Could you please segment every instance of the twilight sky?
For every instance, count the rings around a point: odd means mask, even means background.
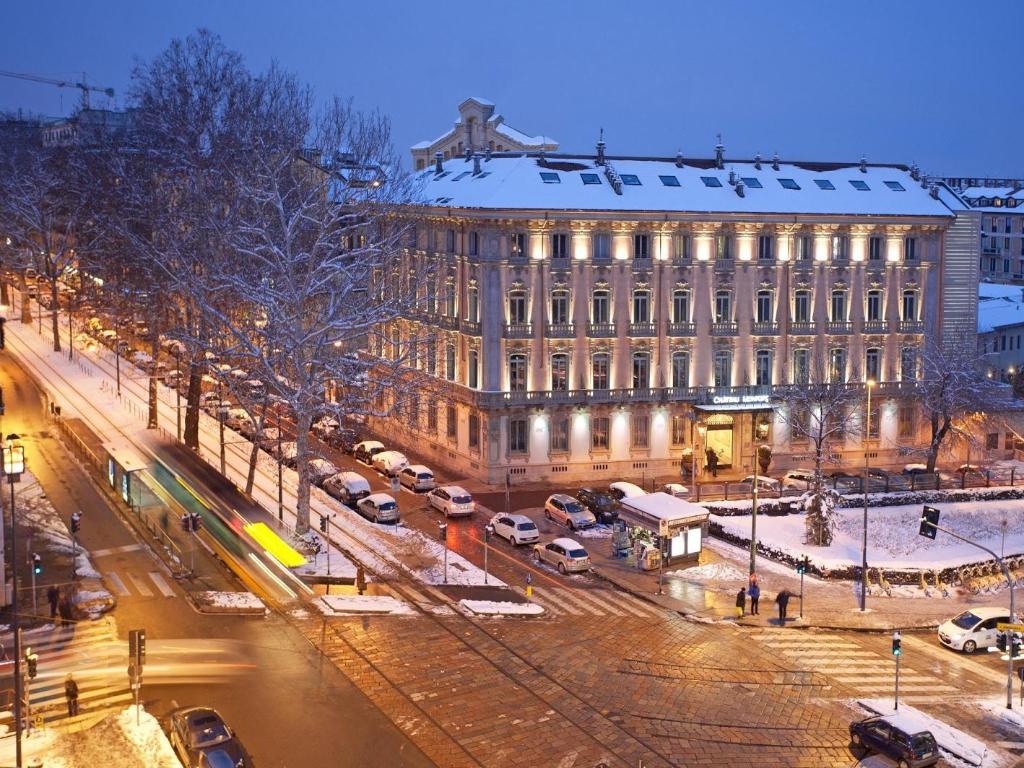
[[[457,116],[456,105],[470,94],[490,98],[512,127],[557,138],[563,150],[592,152],[599,127],[604,127],[610,154],[712,155],[716,132],[722,132],[727,157],[780,154],[783,159],[917,161],[927,173],[1024,177],[1024,155],[1019,138],[1023,99],[1013,96],[1019,65],[1024,3],[996,0],[977,7],[955,0],[739,1],[518,0],[514,3],[310,0],[178,0],[170,3],[153,0],[51,1],[5,3],[0,69],[65,79],[87,73],[91,83],[114,87],[123,100],[134,57],[151,58],[172,39],[204,25],[216,32],[257,71],[274,59],[310,83],[321,97],[333,94],[351,97],[360,108],[378,108],[391,117],[398,148],[442,134]],[[50,115],[66,114],[78,103],[77,91],[0,78],[0,112],[21,108]]]

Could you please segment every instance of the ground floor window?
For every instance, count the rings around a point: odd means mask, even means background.
[[[649,421],[647,413],[637,413],[632,415],[632,446],[636,449],[646,449],[649,445]]]
[[[470,448],[478,448],[480,440],[480,422],[479,415],[475,413],[470,413],[468,420],[468,444]]]
[[[550,449],[554,452],[567,452],[569,447],[569,418],[556,418],[552,420],[550,438],[551,444]]]
[[[686,444],[687,437],[690,421],[690,419],[681,415],[674,415],[672,419],[671,437],[672,445],[677,446]]]
[[[438,408],[436,403],[429,403],[427,410],[427,422],[428,430],[436,433],[438,420]]]
[[[997,450],[999,442],[999,433],[990,433],[986,435],[986,450]]]
[[[509,453],[525,453],[527,450],[527,419],[517,418],[519,419],[511,419],[509,423]]]
[[[592,421],[591,437],[592,445],[592,449],[599,450],[607,450],[609,445],[609,417],[595,417]]]
[[[897,416],[898,418],[898,437],[902,439],[909,439],[915,436],[916,406],[912,404],[904,404],[899,407]]]
[[[446,411],[446,419],[447,435],[450,440],[455,440],[457,436],[457,417],[456,408],[453,406],[447,406]]]

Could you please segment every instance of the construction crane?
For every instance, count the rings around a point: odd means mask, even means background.
[[[66,80],[53,79],[31,74],[19,73],[0,70],[0,77],[4,77],[53,85],[62,88],[79,88],[82,92],[84,108],[89,109],[89,91],[102,93],[110,98],[114,98],[114,89],[91,86],[84,82],[84,73],[82,82],[78,82]]]

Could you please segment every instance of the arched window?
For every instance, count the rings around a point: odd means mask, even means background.
[[[446,356],[445,362],[446,368],[446,379],[453,381],[456,379],[456,350],[454,344],[447,344],[445,352]]]

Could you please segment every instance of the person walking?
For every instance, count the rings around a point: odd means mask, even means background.
[[[746,592],[745,588],[741,587],[736,596],[735,606],[736,612],[736,619],[744,617],[744,612],[746,600]]]
[[[65,682],[65,691],[68,713],[68,717],[76,717],[79,713],[79,705],[78,701],[79,693],[78,685],[71,673],[68,673]]]
[[[713,477],[717,478],[718,458],[716,451],[712,448],[708,447],[706,450],[706,454],[707,466],[709,471]]]
[[[784,589],[778,593],[775,601],[778,606],[779,614],[779,625],[784,626],[785,625],[788,602],[790,598],[790,592],[786,589]]]
[[[755,577],[752,581],[748,590],[751,603],[750,608],[751,615],[759,615],[759,606],[760,588]]]
[[[46,594],[50,609],[50,618],[53,619],[57,616],[57,610],[60,597],[60,589],[55,585],[51,585],[48,589]]]

